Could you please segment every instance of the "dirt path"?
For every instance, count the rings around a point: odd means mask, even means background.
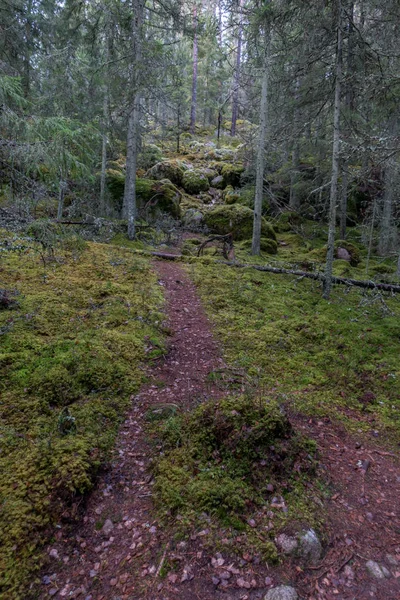
[[[187,541],[174,543],[167,531],[158,526],[152,504],[152,479],[149,473],[150,460],[156,448],[151,447],[144,430],[144,418],[150,408],[165,403],[189,407],[207,398],[219,396],[224,392],[213,387],[208,380],[208,373],[225,366],[193,284],[178,263],[156,262],[155,267],[166,293],[168,318],[171,333],[168,356],[153,366],[149,374],[152,381],[132,401],[132,408],[121,429],[112,467],[89,498],[82,524],[72,532],[65,526],[57,531],[55,542],[48,547],[49,558],[39,598],[76,598],[90,600],[212,600],[261,600],[270,586],[282,583],[294,585],[306,600],[368,600],[400,600],[400,517],[399,506],[400,468],[395,458],[372,447],[366,448],[330,423],[293,417],[297,426],[316,439],[320,448],[322,469],[330,483],[332,495],[328,505],[327,544],[326,553],[319,569],[303,570],[289,560],[283,566],[271,569],[255,556],[210,555],[203,544],[203,530]],[[376,580],[367,572],[366,562],[371,559],[388,568],[391,577]],[[175,568],[164,578],[159,577],[160,568],[166,558]]]

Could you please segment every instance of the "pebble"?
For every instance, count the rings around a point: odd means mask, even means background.
[[[102,528],[102,532],[106,535],[110,535],[110,534],[114,528],[114,525],[110,519],[107,519],[104,524]]]
[[[390,577],[390,573],[386,567],[379,565],[376,561],[370,560],[366,562],[366,567],[371,576],[372,576],[377,579],[383,579],[387,577]]]
[[[293,587],[283,585],[271,589],[267,593],[264,598],[264,600],[298,600],[298,595],[296,591]]]

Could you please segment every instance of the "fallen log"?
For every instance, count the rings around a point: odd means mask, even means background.
[[[280,267],[263,266],[245,263],[241,264],[233,261],[222,261],[218,260],[217,263],[224,264],[227,266],[232,266],[238,268],[250,268],[264,272],[269,272],[277,274],[285,274],[292,275],[303,278],[307,278],[323,282],[326,279],[324,273],[312,273],[296,270],[291,270]],[[400,285],[383,283],[378,283],[371,280],[359,280],[332,276],[332,283],[337,284],[359,287],[367,289],[374,289],[393,292],[400,293]]]
[[[286,274],[301,278],[306,278],[322,282],[323,284],[325,277],[324,273],[313,273],[297,270],[292,270],[281,267],[276,267],[256,265],[247,263],[238,263],[234,261],[213,260],[217,264],[222,264],[230,267],[243,268],[249,268],[264,272],[269,272],[275,274]],[[372,289],[396,293],[400,293],[400,285],[375,282],[371,280],[359,280],[332,276],[332,282],[336,284],[359,287],[366,289]],[[167,260],[184,260],[186,257],[179,255],[166,254],[159,252],[151,252],[150,254],[155,257]]]

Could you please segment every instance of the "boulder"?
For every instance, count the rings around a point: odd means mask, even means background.
[[[282,533],[275,538],[276,545],[281,552],[285,554],[290,555],[296,552],[299,546],[298,541],[295,537]]]
[[[254,213],[252,209],[237,204],[225,205],[219,206],[207,212],[204,217],[205,223],[212,232],[223,235],[232,233],[235,240],[244,240],[252,237]],[[271,224],[267,222],[265,218],[262,218],[261,225],[261,233],[262,237],[274,240],[276,241],[276,237],[275,232]]]
[[[298,600],[298,595],[296,591],[293,587],[289,586],[282,585],[271,589],[268,591],[263,600]]]
[[[338,247],[337,252],[337,258],[341,260],[345,260],[346,261],[351,262],[351,256],[349,252],[344,248],[340,247]]]
[[[196,230],[200,229],[203,225],[204,221],[204,217],[202,213],[198,210],[194,208],[189,208],[184,214],[182,219],[185,227],[191,230]]]
[[[212,187],[219,189],[223,189],[225,187],[223,175],[219,175],[212,179],[211,183]]]
[[[322,552],[322,546],[317,535],[315,531],[311,528],[300,535],[299,540],[299,554],[306,563],[314,565],[318,563],[320,559]]]
[[[209,190],[209,181],[207,175],[201,171],[193,169],[194,170],[187,170],[183,175],[181,184],[185,191],[191,194],[197,194],[200,192]]]
[[[224,190],[223,194],[223,198],[226,204],[230,205],[235,203],[239,200],[240,196],[238,192],[234,190],[232,186],[230,185]]]
[[[243,164],[233,164],[229,163],[223,165],[221,173],[223,179],[226,186],[230,185],[236,187],[240,185],[240,179],[241,175],[245,170]]]
[[[181,185],[183,176],[185,171],[187,167],[182,161],[172,160],[166,160],[157,163],[146,172],[145,177],[146,179],[155,180],[160,180],[167,179],[176,185]]]

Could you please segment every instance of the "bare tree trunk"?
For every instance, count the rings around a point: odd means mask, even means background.
[[[379,255],[384,256],[389,253],[391,244],[391,225],[394,190],[395,168],[393,159],[391,159],[386,166],[384,183],[385,181],[385,186],[383,200],[383,209],[380,227],[380,232],[378,246],[378,251]]]
[[[292,209],[296,211],[300,208],[296,185],[298,183],[299,175],[300,151],[300,141],[299,143],[300,130],[299,126],[300,118],[299,102],[300,96],[299,92],[300,88],[300,81],[298,77],[296,80],[295,86],[293,124],[293,130],[294,136],[292,154],[291,186],[290,187],[290,197],[289,204]]]
[[[347,54],[346,83],[346,95],[345,102],[347,113],[347,120],[350,125],[351,121],[351,114],[354,107],[354,95],[352,83],[352,78],[354,67],[353,44],[354,24],[353,26],[354,8],[354,2],[351,1],[348,12],[348,31]],[[346,236],[347,214],[348,188],[348,170],[349,162],[347,157],[343,160],[342,171],[342,183],[340,209],[340,238],[344,240]],[[350,130],[349,125],[346,129]],[[349,134],[345,137],[349,138]]]
[[[333,126],[332,166],[330,197],[329,226],[328,233],[328,243],[325,273],[325,279],[323,289],[323,297],[329,300],[332,284],[332,278],[334,254],[335,233],[336,225],[336,210],[338,198],[338,185],[340,154],[340,124],[341,102],[342,64],[342,52],[343,48],[342,27],[342,7],[341,0],[338,1],[337,43],[336,47],[335,92]]]
[[[107,150],[109,126],[109,89],[108,84],[109,74],[108,63],[110,54],[109,50],[109,46],[108,23],[106,23],[105,32],[105,54],[104,58],[105,62],[103,93],[103,102],[102,145],[101,177],[100,180],[100,215],[104,216],[106,211],[105,201],[106,187]]]
[[[193,51],[193,64],[192,87],[191,109],[190,118],[190,130],[193,135],[195,132],[196,119],[197,99],[197,82],[198,60],[198,49],[197,26],[197,8],[196,3],[194,3],[193,10],[193,24],[194,28]]]
[[[242,40],[243,21],[242,8],[243,4],[243,0],[240,0],[239,5],[240,16],[238,33],[238,37],[236,57],[236,62],[233,80],[232,105],[231,135],[232,136],[236,136],[236,123],[238,116],[239,97],[240,75],[241,62]]]
[[[57,218],[58,220],[62,219],[64,207],[65,190],[67,185],[63,178],[62,174],[60,175],[59,188],[58,206],[57,213]]]
[[[128,222],[128,239],[134,239],[136,232],[135,222],[136,216],[136,171],[140,116],[140,102],[141,98],[140,91],[140,64],[142,52],[142,45],[141,41],[144,6],[145,0],[133,0],[132,39],[132,48],[133,62],[131,74],[132,84],[132,92],[133,96],[130,108],[128,123],[127,144],[126,176],[124,194],[124,207]]]
[[[264,164],[265,142],[267,133],[268,119],[268,95],[270,48],[270,35],[269,26],[266,25],[264,32],[264,50],[262,80],[262,89],[260,103],[260,113],[259,136],[256,165],[256,185],[254,207],[254,217],[252,243],[252,255],[260,255],[261,222],[262,214],[263,185],[264,183]]]

